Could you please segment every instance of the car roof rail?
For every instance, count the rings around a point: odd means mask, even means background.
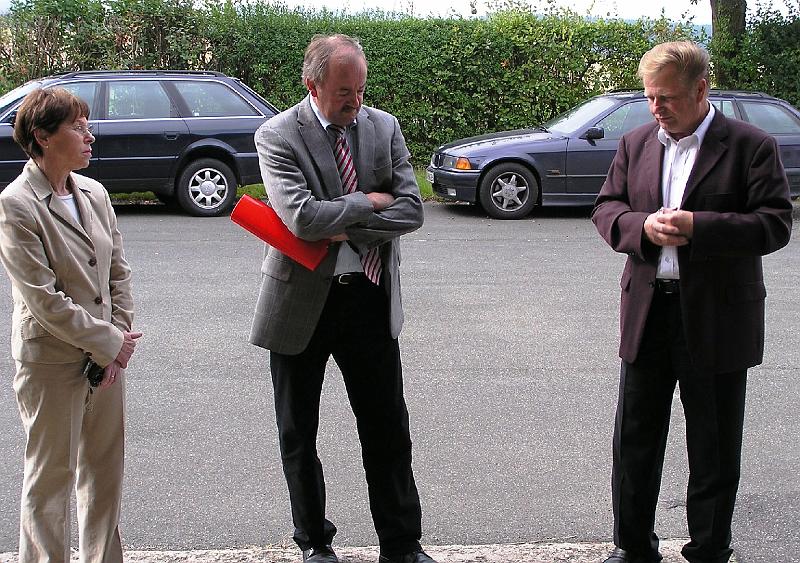
[[[708,93],[716,95],[726,95],[736,97],[769,98],[775,97],[759,91],[719,89],[710,89]],[[606,91],[605,94],[639,94],[643,92],[643,89],[619,88],[621,89],[611,89]]]
[[[69,78],[85,76],[97,76],[121,74],[153,76],[180,75],[199,75],[223,77],[228,76],[221,72],[208,70],[157,70],[135,69],[131,70],[127,69],[105,70],[86,70],[65,72],[52,75],[54,77],[65,78]]]
[[[737,90],[716,89],[712,89],[708,92],[718,95],[726,95],[738,97],[768,98],[774,98],[768,94],[759,91]]]

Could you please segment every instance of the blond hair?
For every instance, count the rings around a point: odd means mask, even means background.
[[[644,54],[639,64],[637,74],[639,78],[643,80],[661,71],[669,65],[675,65],[683,82],[689,84],[708,78],[709,56],[707,51],[692,41],[677,41],[664,43],[655,46]]]

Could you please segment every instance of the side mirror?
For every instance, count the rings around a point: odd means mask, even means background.
[[[604,129],[601,127],[589,127],[584,134],[580,136],[580,138],[591,141],[604,138]]]

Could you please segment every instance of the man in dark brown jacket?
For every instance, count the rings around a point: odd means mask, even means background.
[[[731,522],[739,479],[747,368],[761,363],[763,355],[765,290],[761,257],[786,245],[790,237],[792,209],[787,182],[774,139],[756,127],[723,117],[708,101],[708,54],[691,41],[660,44],[644,55],[638,68],[655,121],[624,136],[591,216],[600,234],[615,251],[629,254],[621,279],[621,378],[613,444],[612,486],[615,548],[606,563],[649,563],[661,560],[654,523],[674,388],[678,384],[686,421],[686,435],[690,474],[687,493],[687,516],[690,539],[681,552],[690,563],[724,563],[731,556]]]

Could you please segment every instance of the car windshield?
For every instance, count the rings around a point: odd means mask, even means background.
[[[605,97],[595,97],[573,108],[553,119],[543,124],[543,127],[550,131],[565,135],[569,135],[574,133],[580,128],[600,115],[601,113],[615,105],[615,100]]]
[[[41,86],[40,81],[33,81],[27,83],[12,90],[0,97],[0,114],[2,114],[19,100],[36,88]]]

